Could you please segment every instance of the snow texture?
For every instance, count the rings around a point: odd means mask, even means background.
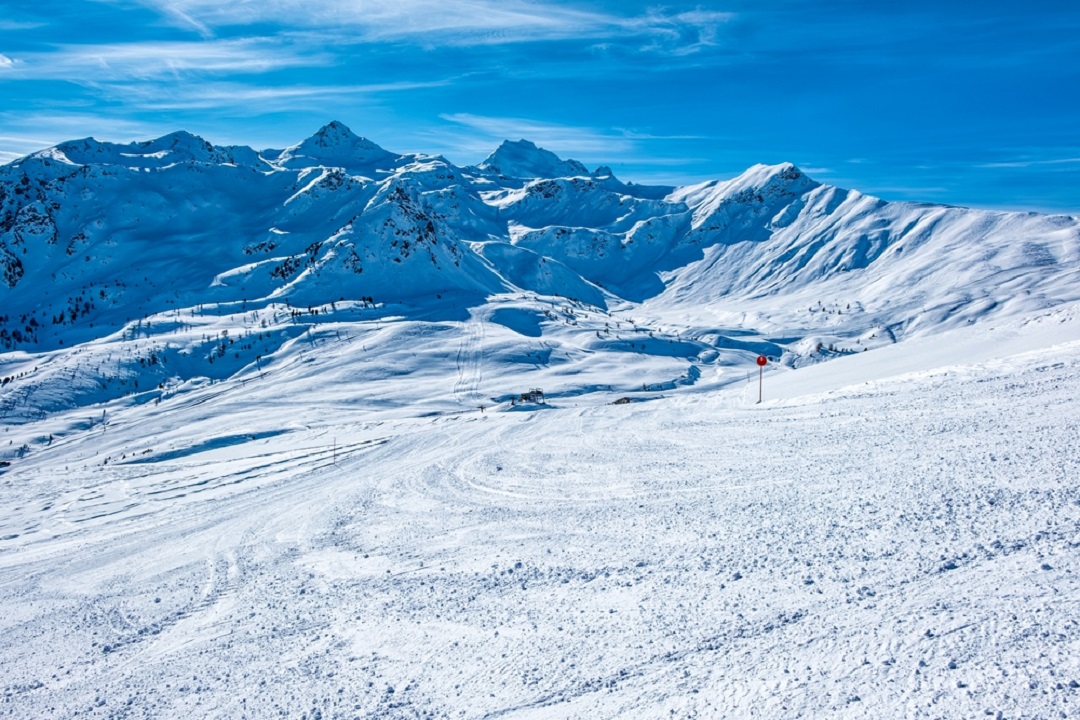
[[[335,122],[285,151],[218,147],[185,132],[127,146],[79,139],[0,167],[0,646],[0,718],[257,718],[1070,717],[1080,700],[1080,404],[1080,220],[885,201],[815,182],[793,165],[756,166],[735,179],[679,188],[637,187],[524,142],[506,143],[478,167],[460,168],[439,157],[392,154]],[[770,358],[759,386],[757,355]]]

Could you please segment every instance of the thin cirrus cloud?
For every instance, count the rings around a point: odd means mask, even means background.
[[[331,61],[326,55],[288,47],[268,38],[192,41],[142,41],[123,43],[62,45],[50,52],[29,53],[15,60],[9,60],[13,69],[21,79],[99,82],[130,80],[151,80],[190,73],[259,74],[287,68],[308,67],[327,64]]]
[[[1024,168],[1054,166],[1067,166],[1080,164],[1080,157],[1070,157],[1066,158],[1062,158],[1042,160],[1024,160],[1001,162],[993,162],[980,164],[975,167],[982,168]]]
[[[24,134],[10,134],[0,135],[0,163],[6,163],[19,158],[48,146],[55,144],[51,139],[44,138],[40,133]]]
[[[540,121],[526,118],[487,116],[464,113],[439,115],[447,124],[427,134],[426,143],[435,151],[461,163],[477,163],[506,139],[526,139],[565,158],[573,158],[587,163],[616,165],[630,163],[637,168],[638,176],[644,178],[661,178],[645,168],[683,167],[698,161],[694,158],[674,157],[644,151],[644,144],[655,141],[686,138],[678,137],[672,138],[623,130],[605,130],[593,127]]]
[[[585,126],[577,126],[523,118],[490,116],[466,113],[443,113],[440,118],[486,138],[485,142],[491,139],[500,140],[518,138],[528,139],[539,144],[549,143],[551,151],[558,149],[565,152],[602,153],[620,152],[635,149],[643,143],[654,141],[706,140],[718,138],[701,135],[664,135],[617,127],[606,130]]]
[[[457,151],[480,152],[493,150],[497,144],[506,139],[526,139],[561,155],[573,155],[590,156],[604,154],[610,157],[624,155],[632,151],[636,145],[633,140],[624,136],[589,127],[545,122],[524,118],[483,116],[466,113],[453,113],[438,116],[452,125],[441,132],[445,144]]]
[[[42,27],[46,24],[43,22],[23,22],[4,19],[0,19],[0,31],[15,31],[30,30]]]
[[[206,36],[241,26],[270,23],[293,27],[337,29],[352,42],[401,42],[425,45],[486,45],[558,40],[644,40],[643,49],[670,49],[684,54],[689,49],[714,44],[720,27],[735,18],[732,13],[703,10],[676,12],[653,10],[637,15],[621,15],[608,12],[520,0],[472,0],[468,2],[449,2],[445,0],[400,0],[390,3],[380,0],[281,0],[269,4],[262,0],[235,0],[226,4],[215,0],[140,0],[144,4],[180,26],[191,28]]]
[[[112,116],[107,117],[96,114],[70,112],[52,113],[0,112],[0,124],[6,131],[0,138],[0,162],[7,162],[73,138],[79,138],[91,135],[109,139],[150,137],[165,132],[165,128],[149,123]]]
[[[180,87],[162,87],[146,84],[115,87],[111,91],[131,106],[146,111],[177,111],[238,109],[249,111],[253,104],[257,104],[261,112],[295,111],[304,109],[317,110],[325,109],[327,103],[346,100],[354,102],[359,98],[399,92],[440,87],[449,84],[450,80],[425,82],[411,82],[407,81],[348,85],[298,85],[276,86],[250,85],[228,82],[190,84]]]

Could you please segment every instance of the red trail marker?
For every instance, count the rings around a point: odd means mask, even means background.
[[[763,370],[764,366],[768,363],[768,359],[764,355],[759,355],[756,360],[756,362],[759,367],[759,397],[758,404],[762,403]]]

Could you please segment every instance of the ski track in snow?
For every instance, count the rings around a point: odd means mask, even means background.
[[[463,326],[464,333],[458,349],[456,358],[457,380],[454,386],[454,395],[459,403],[476,406],[482,399],[478,391],[482,378],[482,369],[484,330],[484,323],[476,319],[472,319]]]
[[[57,453],[1,476],[5,514],[0,543],[2,717],[610,718],[677,717],[1069,717],[1080,698],[1080,487],[1079,363],[1074,346],[943,372],[927,372],[762,408],[743,403],[740,390],[670,397],[647,403],[365,422],[348,416],[320,428],[298,425],[288,403],[261,412],[291,426],[287,433],[238,436],[229,419],[230,393],[159,416],[136,407]],[[218,423],[218,441],[104,465],[74,462],[79,448],[125,432],[129,446],[184,423]],[[478,378],[480,337],[467,325],[459,377]]]

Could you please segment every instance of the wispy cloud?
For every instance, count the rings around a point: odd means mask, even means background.
[[[669,52],[675,55],[691,55],[703,49],[719,44],[720,28],[736,18],[734,13],[699,10],[670,14],[654,10],[644,16],[630,19],[625,27],[635,29],[645,36],[652,37],[652,42],[644,49],[661,52]]]
[[[59,142],[49,137],[47,133],[24,134],[15,132],[0,135],[0,164],[5,164],[21,157],[54,145]]]
[[[269,37],[191,42],[157,41],[87,45],[61,45],[51,52],[27,53],[14,69],[18,77],[26,79],[51,79],[84,82],[101,82],[121,80],[150,80],[193,73],[257,74],[287,68],[324,65],[332,62],[328,55],[282,44]]]
[[[0,19],[0,31],[13,31],[30,30],[41,27],[45,24],[41,22],[21,21],[17,21]]]
[[[680,13],[654,9],[642,15],[621,15],[562,4],[542,3],[529,0],[395,0],[280,0],[268,3],[263,0],[236,0],[226,3],[215,0],[138,0],[174,22],[208,36],[218,29],[269,23],[297,27],[343,29],[354,42],[404,42],[427,46],[452,45],[489,45],[572,39],[595,41],[626,39],[640,40],[644,49],[685,54],[716,43],[720,28],[734,17],[731,13],[701,10]]]
[[[193,29],[205,38],[209,38],[213,36],[213,32],[209,26],[197,20],[191,15],[185,11],[183,3],[161,2],[156,3],[151,3],[151,7],[157,10],[173,21],[181,26]]]
[[[983,163],[975,166],[981,168],[1024,168],[1046,166],[1054,166],[1073,165],[1080,164],[1080,157],[1063,158],[1040,160],[1019,160],[1015,161]]]
[[[6,69],[13,68],[16,64],[15,60],[3,54],[0,54],[0,71]]]
[[[685,140],[689,141],[706,140],[714,140],[731,139],[713,135],[699,135],[685,134],[681,135],[677,134],[668,135],[649,133],[625,128],[617,127],[612,129],[627,139],[636,140],[642,140],[646,141],[651,140]]]
[[[866,191],[873,194],[887,194],[891,193],[916,198],[924,197],[928,195],[935,195],[949,192],[949,188],[938,186],[906,185],[880,185],[867,187]]]
[[[82,113],[46,113],[0,112],[0,126],[5,127],[5,133],[0,136],[0,162],[7,162],[75,138],[85,137],[91,135],[103,139],[126,142],[154,137],[176,129],[129,119]]]
[[[482,116],[464,113],[439,115],[442,119],[460,128],[449,127],[441,131],[447,145],[455,150],[488,153],[504,140],[527,139],[562,156],[587,157],[603,154],[610,156],[623,156],[633,151],[636,145],[632,139],[595,128],[546,122],[523,118]]]
[[[565,158],[573,158],[593,165],[634,166],[636,177],[653,177],[654,173],[644,168],[684,168],[701,162],[700,158],[674,157],[663,155],[645,147],[651,141],[663,141],[659,136],[585,126],[556,123],[524,118],[485,116],[463,113],[441,115],[440,118],[451,124],[426,133],[422,139],[432,150],[461,163],[476,163],[483,159],[504,140],[526,139]]]
[[[112,86],[110,93],[122,99],[131,107],[144,111],[164,111],[219,110],[241,108],[248,112],[255,106],[261,113],[307,109],[325,110],[328,103],[347,100],[352,104],[362,97],[444,86],[453,81],[449,80],[414,82],[406,81],[349,85],[247,85],[231,82],[205,83],[189,83],[182,86],[162,86],[145,83]]]

